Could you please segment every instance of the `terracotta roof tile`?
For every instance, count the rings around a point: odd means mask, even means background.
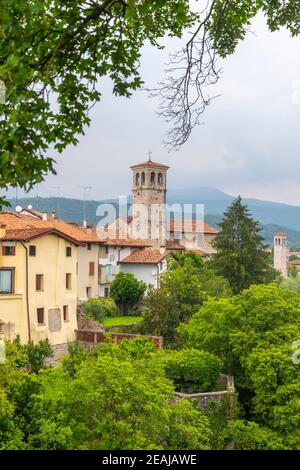
[[[132,169],[138,168],[141,167],[157,167],[167,169],[169,169],[169,166],[156,162],[149,160],[147,161],[142,163],[136,164],[130,167]]]
[[[186,250],[185,246],[172,240],[166,240],[166,249],[171,250],[180,250],[184,251]]]
[[[206,223],[200,222],[202,221],[192,220],[183,220],[185,221],[177,220],[170,220],[168,226],[170,232],[191,232],[200,233],[209,234],[217,234],[218,230],[215,228]]]
[[[132,253],[121,261],[120,260],[120,264],[158,264],[170,254],[170,251],[166,251],[162,253],[158,250],[145,249],[143,250],[138,250]]]
[[[51,234],[57,235],[73,243],[78,246],[83,245],[83,243],[61,231],[57,229],[53,228],[49,228],[45,227],[46,228],[30,228],[20,229],[6,230],[5,236],[0,239],[0,240],[19,241],[28,241],[33,239],[44,235]]]

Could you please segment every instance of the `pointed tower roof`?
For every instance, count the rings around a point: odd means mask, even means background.
[[[142,163],[136,164],[130,167],[132,169],[140,168],[143,167],[158,168],[165,169],[165,170],[169,169],[169,166],[157,162],[151,161],[153,160],[149,160],[147,161]]]

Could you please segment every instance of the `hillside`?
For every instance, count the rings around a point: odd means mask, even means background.
[[[278,230],[287,232],[290,245],[293,247],[300,248],[300,207],[286,204],[245,198],[243,202],[247,204],[253,217],[261,223],[263,227],[263,234],[267,243],[271,245],[273,238],[273,233]],[[204,204],[205,214],[205,220],[212,225],[216,226],[220,220],[223,213],[230,204],[234,198],[214,188],[206,187],[200,188],[176,189],[169,189],[167,198],[168,204],[192,204],[195,211],[195,204]],[[50,212],[54,209],[59,217],[82,225],[83,220],[84,202],[78,199],[60,198],[51,198],[22,198],[17,201],[20,206],[27,207],[29,203],[35,208],[41,211]],[[94,200],[86,201],[86,218],[89,223],[96,224],[102,219],[97,215],[97,209],[100,203],[106,204],[111,203],[118,210],[118,199],[109,199],[111,200],[96,201]],[[15,207],[15,200],[8,201]],[[127,200],[131,205],[131,196]]]

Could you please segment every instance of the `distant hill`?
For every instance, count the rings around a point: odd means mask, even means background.
[[[300,248],[300,207],[286,204],[245,198],[243,202],[248,205],[250,211],[254,218],[262,224],[264,232],[263,233],[267,243],[272,243],[272,238],[274,231],[283,230],[287,232],[290,244],[294,247]],[[234,199],[233,197],[219,190],[209,187],[198,187],[200,188],[177,189],[169,189],[167,195],[168,204],[191,204],[195,207],[196,204],[204,204],[205,216],[206,221],[212,225],[217,224],[224,212]],[[17,201],[20,206],[27,207],[29,203],[35,208],[41,211],[50,212],[54,209],[60,218],[80,224],[83,222],[84,201],[78,199],[60,198],[53,197],[51,198],[22,198]],[[86,218],[89,223],[97,224],[101,218],[97,215],[97,209],[100,203],[112,204],[118,211],[118,198],[99,201],[92,200],[86,202]],[[15,199],[10,200],[13,208],[15,205]],[[129,195],[128,200],[130,206],[131,198]]]
[[[290,248],[296,251],[300,251],[300,232],[280,225],[272,224],[268,224],[264,225],[262,224],[262,231],[261,233],[265,240],[265,243],[269,245],[273,245],[273,234],[278,231],[286,232]],[[222,218],[222,216],[218,215],[208,214],[210,215],[205,216],[205,221],[209,224],[216,228],[220,225],[218,225]]]

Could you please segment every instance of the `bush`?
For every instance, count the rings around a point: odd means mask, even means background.
[[[134,307],[140,300],[145,292],[147,287],[145,283],[137,279],[133,274],[120,272],[112,283],[110,289],[110,295],[115,301],[118,306],[120,312],[124,315],[128,315],[129,309]]]
[[[84,303],[82,308],[85,315],[88,316],[101,323],[106,317],[115,316],[118,314],[117,308],[113,299],[108,298],[108,299],[101,298],[97,299],[90,299]]]
[[[177,351],[166,350],[161,353],[163,364],[164,362],[166,376],[174,382],[175,386],[178,391],[183,391],[186,389],[197,392],[210,391],[215,384],[220,375],[222,365],[220,360],[215,356],[207,352],[194,349],[186,349]]]

